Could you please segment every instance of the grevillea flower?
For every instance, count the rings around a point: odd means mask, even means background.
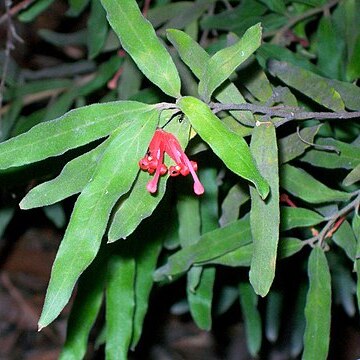
[[[186,175],[191,174],[194,180],[194,192],[198,195],[204,194],[204,188],[199,179],[196,173],[197,169],[197,163],[194,161],[190,161],[182,149],[178,141],[174,135],[161,129],[157,129],[149,145],[149,148],[146,156],[139,161],[139,165],[142,170],[146,171],[150,174],[154,174],[153,178],[147,183],[147,190],[151,193],[155,193],[157,190],[158,183],[160,176],[164,175],[169,171],[170,176]],[[164,162],[164,154],[166,153],[174,160],[175,164],[168,169]]]

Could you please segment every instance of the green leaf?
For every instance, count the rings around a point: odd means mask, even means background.
[[[304,338],[304,351],[302,359],[307,360],[314,359],[318,360],[327,359],[329,345],[331,312],[331,281],[329,269],[325,255],[322,249],[317,247],[312,250],[309,258],[308,269],[309,282],[310,284],[307,296],[305,311],[306,323]]]
[[[346,107],[347,108],[351,110],[360,110],[360,105],[358,100],[360,95],[360,87],[355,85],[355,84],[339,81],[335,79],[325,79],[329,86],[333,87],[340,95],[344,102]]]
[[[89,0],[69,0],[70,9],[69,9],[67,14],[70,16],[76,17],[77,16],[82,13],[82,12],[85,8],[89,2]]]
[[[273,343],[277,341],[281,324],[282,317],[281,314],[283,306],[285,294],[283,292],[271,290],[267,297],[266,310],[265,333],[267,340]]]
[[[286,8],[285,5],[284,0],[259,0],[263,3],[271,10],[278,13],[283,14],[286,12]]]
[[[349,173],[348,174],[343,181],[343,185],[348,186],[349,186],[359,181],[360,179],[360,164],[359,164]]]
[[[201,263],[205,265],[212,264],[216,264],[228,266],[233,267],[246,266],[250,266],[252,258],[253,250],[253,243],[249,242],[238,248],[230,252],[223,255],[210,260]],[[301,240],[294,238],[287,238],[281,238],[279,243],[278,250],[278,258],[284,258],[289,257],[300,251],[303,248],[304,244]]]
[[[165,194],[167,178],[166,176],[160,178],[158,189],[156,195],[150,194],[146,189],[146,185],[150,179],[149,174],[142,171],[139,174],[134,184],[131,192],[125,196],[125,198],[120,200],[120,204],[117,208],[113,218],[111,224],[108,234],[109,242],[113,242],[121,238],[125,238],[132,233],[142,220],[150,216],[158,205]],[[186,147],[189,137],[189,124],[187,120],[185,120],[181,123],[175,121],[171,122],[165,129],[176,136],[183,147]],[[165,162],[169,165],[169,160],[165,159]]]
[[[348,257],[353,261],[355,261],[356,257],[357,247],[357,241],[355,237],[354,232],[350,224],[346,219],[337,230],[332,237],[335,243],[344,250]]]
[[[238,175],[254,183],[261,197],[265,199],[269,192],[269,186],[260,173],[256,166],[249,149],[245,140],[227,129],[225,125],[212,113],[208,106],[199,100],[192,97],[183,97],[178,101],[178,105],[189,119],[192,125],[204,141],[208,143],[216,155],[220,157],[228,168]]]
[[[236,69],[242,63],[251,55],[252,55],[261,44],[261,37],[262,31],[260,23],[248,29],[240,40],[235,44],[219,51],[214,55],[210,59],[205,65],[199,84],[199,93],[205,102],[209,102],[214,90],[226,80]]]
[[[175,47],[184,63],[187,65],[198,79],[202,78],[204,68],[204,64],[208,63],[210,56],[200,45],[184,32],[174,29],[168,29],[166,34],[168,39]],[[235,85],[230,82],[215,93],[216,99],[223,103],[237,103],[241,104],[246,102],[240,92]],[[250,112],[242,111],[232,111],[229,113],[238,120],[247,124],[253,124],[254,120],[252,115]]]
[[[106,14],[102,6],[100,1],[96,0],[91,0],[91,9],[89,17],[87,24],[88,34],[87,40],[88,56],[91,59],[95,58],[99,54],[105,43],[108,33],[108,24],[106,18]]]
[[[295,196],[300,198],[309,203],[323,203],[335,201],[347,201],[351,196],[351,194],[345,192],[334,190],[326,186],[314,178],[302,169],[294,167],[288,164],[286,164],[281,167],[280,176],[281,180],[280,185],[287,191]]]
[[[358,34],[354,47],[353,51],[347,65],[346,72],[347,77],[349,81],[353,82],[354,81],[360,77],[360,66],[358,60],[358,59],[360,55],[360,34]]]
[[[250,217],[251,229],[253,240],[253,255],[249,274],[250,282],[257,294],[264,297],[268,292],[275,276],[275,271],[279,233],[280,216],[279,195],[279,185],[278,154],[275,128],[273,124],[261,123],[253,130],[250,148],[259,169],[270,186],[270,195],[264,202],[253,187],[250,187],[251,203]]]
[[[187,9],[192,8],[194,2],[190,1],[180,1],[175,3],[167,3],[152,8],[148,10],[147,18],[152,24],[156,28],[173,18],[174,14],[178,14],[183,12]],[[169,27],[168,23],[166,27]]]
[[[66,225],[67,221],[65,213],[63,208],[61,204],[54,204],[52,205],[43,207],[43,210],[45,215],[56,227],[60,229],[64,227]]]
[[[19,16],[18,17],[19,20],[23,22],[29,22],[33,21],[36,17],[48,8],[54,1],[55,0],[38,0],[28,8],[21,12]]]
[[[82,359],[85,355],[87,349],[89,333],[93,325],[100,310],[102,302],[106,276],[107,273],[106,268],[106,251],[100,251],[98,256],[94,262],[84,273],[80,279],[74,303],[72,307],[67,327],[67,335],[66,340],[59,358],[61,360]]]
[[[246,283],[239,283],[239,293],[240,303],[245,325],[246,338],[248,349],[251,355],[255,357],[259,351],[261,346],[262,336],[262,327],[260,314],[257,307],[258,299],[257,295],[254,292],[250,284]]]
[[[45,159],[52,156],[60,155],[73,148],[79,147],[95,140],[106,136],[120,125],[124,121],[131,120],[141,114],[151,111],[152,106],[136,102],[125,101],[90,105],[78,109],[72,110],[61,117],[57,119],[40,124],[34,127],[27,132],[0,144],[0,169],[24,165]]]
[[[105,351],[107,359],[115,359],[124,360],[128,359],[128,350],[131,343],[133,328],[133,320],[135,309],[135,300],[134,285],[136,277],[136,265],[133,256],[132,245],[121,243],[121,246],[118,246],[118,251],[112,257],[109,264],[106,293],[106,342]]]
[[[286,231],[294,228],[301,227],[306,227],[316,225],[326,220],[320,215],[316,212],[305,208],[293,207],[289,207],[285,206],[281,208],[281,218],[280,225],[281,231]]]
[[[134,235],[135,239],[130,240],[135,242],[135,255],[136,267],[135,290],[135,312],[133,318],[133,331],[131,345],[131,349],[134,349],[140,338],[144,319],[148,308],[149,298],[153,283],[152,274],[156,267],[158,257],[162,248],[162,244],[166,227],[164,222],[154,224],[161,226],[156,234],[152,234],[153,226],[154,222],[150,222],[147,231],[143,231],[143,228]]]
[[[21,209],[28,209],[51,205],[73,195],[82,191],[89,181],[94,172],[98,162],[105,149],[109,145],[109,141],[105,141],[94,149],[68,162],[64,167],[60,174],[55,178],[39,185],[30,190],[30,191],[21,201],[19,205]]]
[[[279,154],[279,160],[282,164],[290,161],[296,158],[304,153],[306,149],[311,145],[306,143],[312,143],[316,134],[317,134],[321,125],[316,125],[318,126],[307,127],[300,130],[301,140],[299,135],[295,132],[282,138],[278,140]],[[306,142],[302,141],[301,139],[305,140]]]
[[[322,168],[333,169],[343,168],[346,169],[352,169],[360,164],[360,147],[345,143],[335,139],[331,138],[321,138],[316,141],[316,144],[324,146],[331,146],[337,149],[340,153],[340,154],[323,150],[313,149],[308,150],[305,154],[300,160]]]
[[[0,237],[1,239],[7,226],[10,222],[13,216],[15,209],[14,207],[8,207],[2,206],[0,210]]]
[[[224,199],[221,207],[222,213],[219,222],[222,227],[233,221],[237,220],[239,216],[239,211],[241,206],[250,199],[249,192],[243,188],[242,184],[238,183],[231,188],[228,193]]]
[[[119,37],[123,47],[129,54],[147,78],[168,95],[176,98],[180,96],[180,79],[176,68],[170,55],[157,37],[154,30],[149,21],[144,18],[139,9],[135,0],[124,0],[120,1],[114,0],[102,0],[102,3],[107,13],[108,20],[111,26]]]
[[[355,235],[357,239],[356,260],[355,261],[355,270],[357,274],[357,286],[356,291],[357,299],[358,309],[360,309],[360,214],[356,212],[355,211],[352,222],[352,227]]]
[[[269,62],[268,67],[272,75],[277,77],[283,82],[299,91],[317,103],[333,111],[344,111],[344,103],[339,93],[326,82],[324,78],[310,71],[294,66],[289,63],[273,60]]]
[[[137,118],[133,118],[132,125],[120,132],[109,145],[95,171],[92,181],[87,185],[78,198],[74,207],[68,227],[66,231],[55,260],[42,314],[39,323],[39,328],[46,326],[57,317],[70,298],[72,290],[79,276],[93,260],[98,252],[101,240],[105,232],[111,211],[119,197],[130,189],[138,171],[138,160],[145,152],[155,128],[158,112],[155,111],[139,114]]]
[[[249,218],[245,217],[230,224],[222,228],[216,229],[201,236],[198,242],[194,244],[182,249],[169,257],[167,263],[155,271],[154,276],[155,281],[160,281],[166,276],[171,277],[171,276],[183,273],[193,265],[202,263],[221,256],[251,242],[251,236]]]
[[[345,56],[345,40],[339,32],[330,16],[324,16],[320,19],[317,31],[316,47],[318,60],[317,61],[317,65],[318,67],[326,77],[337,79],[341,79],[343,76],[343,71]]]

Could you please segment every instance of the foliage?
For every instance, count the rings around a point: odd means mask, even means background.
[[[52,205],[61,213],[60,201],[78,195],[54,264],[39,325],[40,330],[56,319],[67,303],[77,282],[78,290],[61,359],[82,359],[86,351],[89,334],[104,301],[106,317],[104,325],[106,358],[123,360],[139,341],[152,289],[158,283],[165,285],[186,276],[186,294],[188,310],[199,328],[210,330],[220,299],[231,285],[238,295],[229,299],[231,305],[238,297],[246,328],[249,352],[254,355],[261,353],[263,341],[277,342],[286,321],[294,328],[285,349],[291,358],[303,352],[303,359],[326,359],[329,347],[332,299],[337,299],[350,317],[349,304],[360,301],[359,261],[360,241],[359,188],[360,172],[360,90],[358,86],[360,48],[359,3],[353,0],[269,1],[181,1],[159,0],[152,3],[129,0],[69,1],[68,17],[88,16],[87,31],[63,34],[40,30],[39,34],[48,42],[60,48],[71,41],[87,47],[88,59],[59,65],[44,72],[23,70],[14,63],[6,69],[3,59],[3,73],[6,77],[1,135],[4,141],[0,145],[0,163],[2,182],[10,188],[13,177],[22,186],[29,181],[28,167],[46,164],[48,180],[32,188],[19,204],[22,209],[44,207],[49,215]],[[187,178],[168,179],[168,175],[161,176],[156,194],[150,194],[145,187],[152,176],[139,169],[139,160],[144,157],[157,126],[175,135],[184,149],[198,162],[198,175],[205,188],[203,196],[194,195]],[[283,305],[291,295],[287,293],[288,268],[296,272],[295,306],[289,319],[281,316]],[[37,0],[17,15],[19,21],[31,22],[53,2]],[[27,97],[51,90],[54,100],[30,113],[25,112]],[[12,215],[11,207],[7,205],[0,210],[0,231],[4,230]],[[232,275],[232,281],[215,281],[225,266]],[[164,165],[171,168],[176,160],[168,150]],[[78,82],[77,73],[93,73],[90,80]],[[283,258],[289,257],[297,264],[295,269]],[[114,85],[119,68],[122,72],[118,84]],[[259,302],[266,304],[264,313],[260,312]],[[353,266],[357,272],[357,281],[352,274]]]

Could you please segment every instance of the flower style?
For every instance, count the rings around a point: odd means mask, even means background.
[[[197,163],[194,161],[190,161],[182,149],[178,141],[174,135],[161,129],[157,129],[149,145],[149,148],[146,156],[139,161],[139,165],[142,170],[146,171],[150,174],[154,174],[153,178],[147,183],[147,190],[151,193],[155,193],[157,190],[158,183],[160,176],[165,175],[168,171],[170,176],[186,175],[191,174],[194,180],[194,192],[198,195],[204,194],[204,188],[199,179],[196,173],[197,169]],[[164,163],[164,154],[166,153],[175,161],[176,165],[170,166],[168,170],[167,166]]]

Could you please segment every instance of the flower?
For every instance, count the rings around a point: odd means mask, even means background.
[[[142,170],[146,171],[150,174],[154,174],[153,178],[147,183],[147,190],[151,193],[155,193],[157,190],[158,183],[160,176],[165,175],[168,171],[170,176],[186,175],[191,174],[194,180],[194,192],[198,195],[204,194],[204,188],[199,179],[196,173],[197,169],[197,163],[194,161],[190,161],[182,149],[178,141],[174,135],[161,129],[157,129],[149,145],[148,151],[144,158],[139,161],[139,165]],[[167,153],[174,161],[176,165],[173,165],[168,168],[164,163],[164,154]]]

